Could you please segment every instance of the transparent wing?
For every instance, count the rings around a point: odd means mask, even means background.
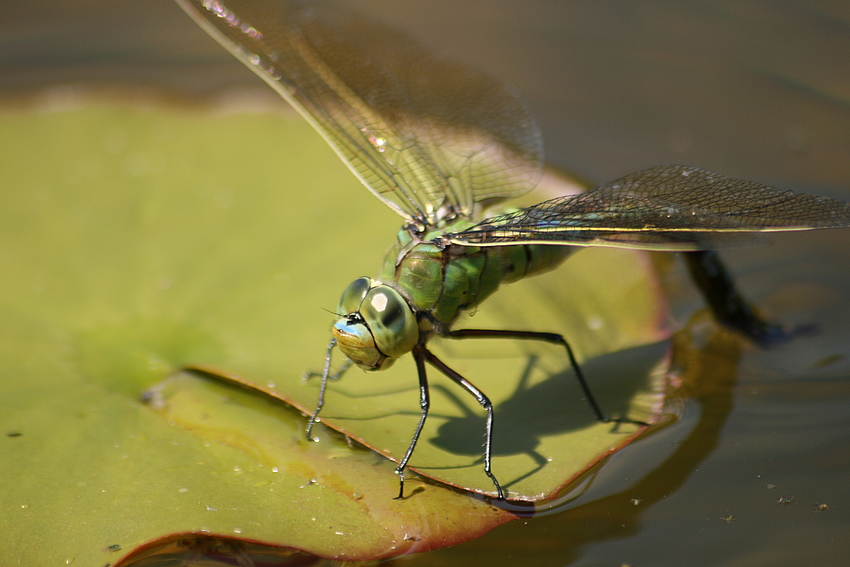
[[[635,248],[657,250],[701,250],[727,245],[730,237],[748,233],[850,227],[850,203],[808,194],[798,194],[754,182],[734,179],[693,167],[673,165],[653,168],[634,173],[580,195],[556,198],[525,209],[490,218],[462,232],[444,235],[444,240],[463,245],[496,246],[531,243]]]
[[[542,170],[542,147],[536,123],[517,95],[489,78],[461,66],[435,57],[398,32],[315,2],[278,0],[177,0],[180,4],[206,31],[264,79],[323,135],[356,176],[380,199],[408,220],[424,227],[445,218],[475,215],[477,203],[483,206],[524,193],[534,187]]]

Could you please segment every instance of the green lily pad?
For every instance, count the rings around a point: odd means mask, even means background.
[[[331,283],[314,287],[307,275],[327,274],[334,265],[352,271],[321,219],[341,219],[362,202],[360,189],[304,123],[281,114],[235,115],[179,111],[157,106],[133,108],[100,104],[64,112],[2,112],[0,163],[4,188],[0,199],[0,397],[1,563],[100,565],[115,561],[141,544],[175,533],[208,533],[285,545],[327,557],[364,560],[454,544],[479,535],[514,516],[480,501],[435,485],[423,487],[422,498],[396,502],[397,483],[392,463],[365,449],[353,449],[342,439],[324,434],[321,444],[308,443],[303,435],[305,419],[280,402],[202,375],[179,372],[190,363],[234,367],[266,367],[265,376],[298,376],[322,356]],[[355,187],[330,202],[327,189],[348,183]],[[440,520],[449,507],[461,515]],[[367,235],[363,247],[378,246]],[[252,147],[261,138],[276,142]],[[364,222],[380,224],[379,214]]]
[[[385,249],[398,227],[398,218],[368,195],[306,123],[285,113],[247,114],[190,111],[152,104],[135,107],[99,103],[59,112],[2,112],[0,227],[0,460],[2,522],[0,564],[107,564],[145,543],[176,534],[212,534],[285,546],[336,559],[366,560],[451,545],[475,537],[514,517],[478,498],[432,483],[410,479],[407,500],[392,500],[398,486],[392,462],[323,429],[320,443],[308,443],[302,434],[306,419],[274,397],[287,398],[308,412],[314,407],[317,383],[301,379],[304,371],[321,367],[333,308],[343,287],[355,277],[376,272]],[[628,252],[582,252],[555,273],[508,287],[475,315],[473,325],[551,330],[566,333],[586,362],[587,373],[605,411],[640,419],[658,408],[660,373],[647,371],[664,359],[658,297],[644,256]],[[497,405],[495,471],[517,499],[543,498],[637,432],[596,423],[577,394],[562,351],[496,340],[440,344],[439,354],[484,389]],[[416,377],[408,364],[383,374],[351,372],[328,392],[327,421],[371,446],[400,455],[418,416]],[[433,414],[412,463],[423,474],[475,490],[492,490],[480,468],[481,421],[475,406],[434,375]],[[238,387],[204,373],[181,371],[192,366],[214,367],[252,387]]]

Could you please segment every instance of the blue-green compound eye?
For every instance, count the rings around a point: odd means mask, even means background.
[[[367,293],[372,288],[372,280],[367,277],[361,277],[350,284],[344,291],[341,297],[338,309],[338,315],[347,315],[359,311],[361,304]]]
[[[342,294],[339,306],[339,318],[331,331],[341,351],[353,362],[365,370],[373,371],[386,369],[399,357],[411,351],[419,340],[418,325],[415,315],[403,297],[392,287],[378,283],[367,277],[362,277],[351,283]]]
[[[399,357],[411,351],[418,341],[418,326],[415,315],[403,297],[393,288],[383,284],[379,284],[368,291],[360,306],[360,313],[371,331],[378,349],[385,355],[389,357]]]

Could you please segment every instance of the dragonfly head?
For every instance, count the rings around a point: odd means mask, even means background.
[[[340,349],[351,361],[364,370],[375,371],[389,368],[397,358],[411,351],[419,340],[419,331],[416,317],[406,300],[392,287],[377,282],[367,277],[361,277],[348,286],[342,295],[339,306],[340,317],[333,327],[332,333]]]

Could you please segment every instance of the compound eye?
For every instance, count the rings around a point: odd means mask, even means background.
[[[372,286],[372,280],[367,277],[361,277],[354,281],[344,290],[339,303],[338,312],[341,316],[360,311],[361,303]]]
[[[404,298],[394,288],[381,284],[369,290],[360,306],[360,312],[365,322],[370,329],[379,350],[388,357],[398,357],[411,351],[418,341],[418,326],[415,315]]]

